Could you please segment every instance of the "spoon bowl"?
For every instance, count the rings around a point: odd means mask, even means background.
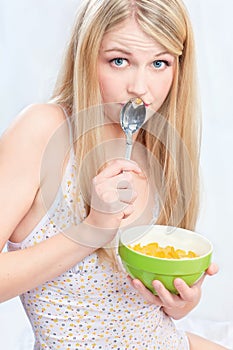
[[[146,108],[144,102],[139,98],[134,98],[130,100],[123,106],[123,107],[120,114],[120,123],[122,128],[126,135],[126,150],[125,157],[126,159],[130,159],[132,150],[132,135],[137,131],[138,131],[145,121],[146,117]]]

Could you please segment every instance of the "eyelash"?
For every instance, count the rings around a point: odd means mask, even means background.
[[[126,59],[121,57],[117,57],[113,59],[112,59],[108,62],[113,63],[114,63],[114,61],[120,60],[125,61],[129,61]],[[113,66],[116,68],[120,68],[120,66],[116,65]]]
[[[162,62],[163,63],[167,66],[170,66],[170,63],[166,60],[155,60],[153,63],[154,66],[154,63]],[[155,65],[154,67],[156,68]]]
[[[114,68],[121,69],[122,65],[118,66],[120,65],[115,65],[114,62],[116,63],[117,60],[128,61],[126,58],[118,57],[115,58],[110,60],[109,62],[113,64],[114,64]],[[168,66],[172,65],[168,62],[170,61],[164,60],[155,60],[154,62],[153,60],[152,66],[153,64],[154,68],[158,68],[158,70],[160,70],[159,68],[161,67],[155,67],[154,63],[158,63],[159,62],[163,63],[167,66]]]

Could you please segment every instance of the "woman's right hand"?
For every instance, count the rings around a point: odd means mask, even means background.
[[[98,229],[106,229],[110,232],[112,232],[113,238],[123,219],[127,217],[133,213],[134,209],[133,203],[137,197],[137,193],[134,188],[132,172],[142,176],[142,171],[135,162],[123,159],[118,159],[107,163],[106,167],[96,176],[94,177],[92,182],[91,205],[89,216],[84,221],[88,224],[97,228]]]

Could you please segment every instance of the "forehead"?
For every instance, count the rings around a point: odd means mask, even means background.
[[[145,33],[143,31],[140,27],[138,23],[132,18],[125,21],[119,24],[107,32],[103,37],[101,48],[106,49],[110,48],[113,45],[119,44],[120,46],[124,46],[125,48],[136,49],[146,51],[151,50],[155,51],[160,50],[165,48],[151,37]]]

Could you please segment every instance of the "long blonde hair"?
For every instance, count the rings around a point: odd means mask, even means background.
[[[77,16],[62,68],[56,84],[52,100],[66,107],[74,118],[74,135],[76,142],[76,155],[80,170],[78,178],[79,183],[78,189],[82,188],[82,193],[85,200],[88,214],[90,199],[90,182],[104,163],[104,153],[102,148],[95,146],[103,144],[103,134],[101,126],[105,124],[101,107],[92,109],[93,106],[101,106],[101,96],[97,73],[97,65],[99,50],[104,34],[120,23],[133,16],[143,31],[159,43],[176,58],[176,66],[174,79],[169,94],[155,117],[150,119],[138,136],[138,141],[145,145],[150,154],[150,173],[159,194],[160,210],[157,223],[194,229],[198,215],[199,203],[199,103],[197,95],[196,82],[195,51],[193,33],[187,11],[181,0],[82,0]],[[111,250],[101,248],[100,253],[106,256],[115,257]],[[83,162],[87,154],[91,154],[88,161]],[[154,160],[159,164],[159,172]]]

